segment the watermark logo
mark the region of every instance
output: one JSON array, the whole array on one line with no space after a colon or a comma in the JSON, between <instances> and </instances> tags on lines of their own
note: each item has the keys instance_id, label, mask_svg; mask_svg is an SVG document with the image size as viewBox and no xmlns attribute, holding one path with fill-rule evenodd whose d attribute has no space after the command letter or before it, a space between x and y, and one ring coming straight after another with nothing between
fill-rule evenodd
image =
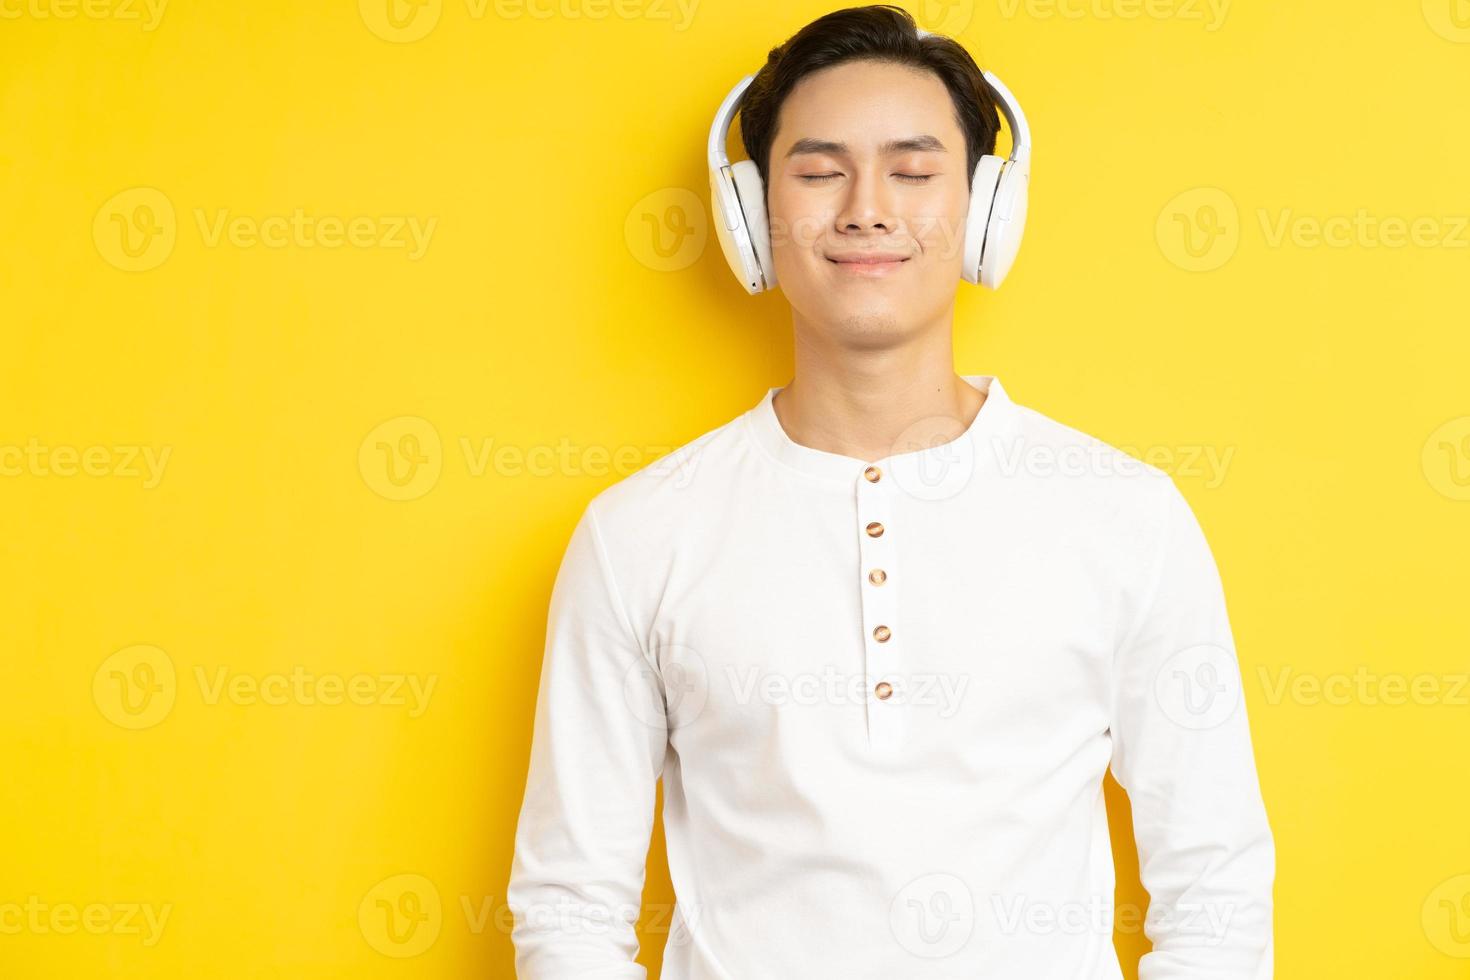
<instances>
[{"instance_id":1,"label":"watermark logo","mask_svg":"<svg viewBox=\"0 0 1470 980\"><path fill-rule=\"evenodd\" d=\"M16 20L27 18L42 21L49 20L68 21L80 18L97 21L110 21L139 24L143 32L153 32L159 25L170 0L0 0L0 20Z\"/></svg>"},{"instance_id":2,"label":"watermark logo","mask_svg":"<svg viewBox=\"0 0 1470 980\"><path fill-rule=\"evenodd\" d=\"M24 444L0 444L0 477L66 478L82 475L95 478L106 477L141 480L142 489L151 490L159 485L172 452L172 446L128 445L45 445L33 436Z\"/></svg>"},{"instance_id":3,"label":"watermark logo","mask_svg":"<svg viewBox=\"0 0 1470 980\"><path fill-rule=\"evenodd\" d=\"M133 645L117 651L102 662L94 674L92 689L94 702L104 717L122 728L138 730L154 726L166 718L172 709L177 696L177 679L173 661L161 648L149 645Z\"/></svg>"},{"instance_id":4,"label":"watermark logo","mask_svg":"<svg viewBox=\"0 0 1470 980\"><path fill-rule=\"evenodd\" d=\"M1320 215L1298 213L1295 209L1256 207L1255 212L1263 244L1270 249L1400 249L1404 248L1458 250L1470 249L1470 215L1460 214L1407 216L1374 214L1362 206L1351 212ZM1220 268L1236 253L1243 231L1239 210L1234 200L1219 188L1197 188L1178 195L1165 206L1156 221L1156 237L1163 256L1185 271L1206 272Z\"/></svg>"},{"instance_id":5,"label":"watermark logo","mask_svg":"<svg viewBox=\"0 0 1470 980\"><path fill-rule=\"evenodd\" d=\"M1237 447L1200 444L1161 444L1142 447L1127 445L1112 446L1098 439L1056 446L1040 442L1032 443L1021 437L1013 438L1008 444L994 436L991 443L999 463L1000 472L1008 477L1023 474L1041 477L1085 477L1140 476L1151 466L1177 478L1201 479L1206 489L1214 489L1223 484Z\"/></svg>"},{"instance_id":6,"label":"watermark logo","mask_svg":"<svg viewBox=\"0 0 1470 980\"><path fill-rule=\"evenodd\" d=\"M998 0L1001 16L1010 20L1022 15L1035 20L1064 20L1137 21L1141 20L1170 21L1200 24L1208 34L1217 31L1224 25L1231 6L1231 0Z\"/></svg>"},{"instance_id":7,"label":"watermark logo","mask_svg":"<svg viewBox=\"0 0 1470 980\"><path fill-rule=\"evenodd\" d=\"M96 213L93 224L94 244L103 259L120 270L131 272L147 271L161 265L172 254L177 238L177 220L172 202L162 191L151 187L134 187L119 192L105 202Z\"/></svg>"},{"instance_id":8,"label":"watermark logo","mask_svg":"<svg viewBox=\"0 0 1470 980\"><path fill-rule=\"evenodd\" d=\"M338 249L346 247L364 250L404 251L409 261L418 261L426 254L438 224L437 217L420 218L416 215L356 215L349 217L309 214L300 206L287 213L260 216L236 213L228 208L205 209L196 207L192 211L195 225L206 248L216 248L226 245L242 250L260 247L271 249Z\"/></svg>"},{"instance_id":9,"label":"watermark logo","mask_svg":"<svg viewBox=\"0 0 1470 980\"><path fill-rule=\"evenodd\" d=\"M1151 901L1146 914L1139 906L1129 903L1116 907L1112 895L1091 895L1086 898L1060 901L1038 900L1020 894L1009 897L996 893L991 895L991 906L1000 933L1008 935L1091 935L1106 936L1112 933L1187 936L1191 941L1207 947L1218 946L1226 940L1235 909L1233 904L1182 902L1172 905L1162 901Z\"/></svg>"},{"instance_id":10,"label":"watermark logo","mask_svg":"<svg viewBox=\"0 0 1470 980\"><path fill-rule=\"evenodd\" d=\"M89 903L84 905L68 902L48 903L36 895L29 895L25 901L0 903L0 935L70 935L80 933L96 936L140 937L142 946L150 948L158 945L173 909L172 902L157 906L151 903Z\"/></svg>"},{"instance_id":11,"label":"watermark logo","mask_svg":"<svg viewBox=\"0 0 1470 980\"><path fill-rule=\"evenodd\" d=\"M919 214L895 219L894 236L903 239L913 239L921 243L925 253L937 259L949 259L962 253L967 229L967 213L952 216L945 214ZM828 208L815 213L802 215L793 220L778 216L768 217L772 249L790 247L800 251L807 251L828 245L839 213L836 209Z\"/></svg>"},{"instance_id":12,"label":"watermark logo","mask_svg":"<svg viewBox=\"0 0 1470 980\"><path fill-rule=\"evenodd\" d=\"M664 643L656 651L657 668L639 654L624 672L622 688L625 702L631 713L644 724L659 730L674 731L691 723L702 713L708 701L710 688L709 673L703 657L693 648L674 643Z\"/></svg>"},{"instance_id":13,"label":"watermark logo","mask_svg":"<svg viewBox=\"0 0 1470 980\"><path fill-rule=\"evenodd\" d=\"M1443 881L1430 892L1422 906L1421 919L1426 936L1435 949L1453 958L1470 959L1470 874L1461 874Z\"/></svg>"},{"instance_id":14,"label":"watermark logo","mask_svg":"<svg viewBox=\"0 0 1470 980\"><path fill-rule=\"evenodd\" d=\"M641 20L670 23L677 34L690 28L700 0L570 0L466 0L467 15L474 21L482 20L492 5L497 19L508 20L527 19L541 21L554 19L599 21L614 17L623 21Z\"/></svg>"},{"instance_id":15,"label":"watermark logo","mask_svg":"<svg viewBox=\"0 0 1470 980\"><path fill-rule=\"evenodd\" d=\"M544 21L556 19L576 21L597 21L611 18L672 23L674 32L684 32L691 25L700 0L516 0L463 0L464 14L472 23L482 21L492 14L499 21L527 20ZM426 37L439 25L444 6L443 0L359 0L359 13L368 30L380 39L393 43L413 43Z\"/></svg>"},{"instance_id":16,"label":"watermark logo","mask_svg":"<svg viewBox=\"0 0 1470 980\"><path fill-rule=\"evenodd\" d=\"M1234 256L1240 241L1241 227L1238 209L1233 199L1222 189L1211 187L1201 187L1182 192L1167 203L1158 216L1156 223L1156 239L1164 257L1183 270L1198 272L1211 271L1222 267Z\"/></svg>"},{"instance_id":17,"label":"watermark logo","mask_svg":"<svg viewBox=\"0 0 1470 980\"><path fill-rule=\"evenodd\" d=\"M220 666L209 669L195 664L192 672L203 706L214 707L225 703L242 707L267 706L332 707L344 705L405 709L412 720L425 715L439 679L437 674L357 674L315 673L298 664L289 671L251 674ZM104 660L93 675L92 699L105 718L121 727L135 730L155 726L169 716L181 688L175 664L169 655L157 646L137 645L121 649Z\"/></svg>"},{"instance_id":18,"label":"watermark logo","mask_svg":"<svg viewBox=\"0 0 1470 980\"><path fill-rule=\"evenodd\" d=\"M770 707L868 704L878 683L886 683L891 691L884 700L894 705L905 705L932 710L941 719L953 718L961 709L972 677L964 674L888 671L881 673L843 671L828 663L820 671L768 672L758 667L727 664L724 672L733 703L740 705L762 704Z\"/></svg>"},{"instance_id":19,"label":"watermark logo","mask_svg":"<svg viewBox=\"0 0 1470 980\"><path fill-rule=\"evenodd\" d=\"M1324 675L1296 672L1292 667L1282 667L1273 673L1264 666L1257 666L1258 678L1268 703L1275 707L1285 701L1304 706L1328 705L1333 706L1439 706L1462 707L1470 706L1470 673L1421 673L1410 675L1396 672L1376 673L1359 663L1352 673L1335 672Z\"/></svg>"},{"instance_id":20,"label":"watermark logo","mask_svg":"<svg viewBox=\"0 0 1470 980\"><path fill-rule=\"evenodd\" d=\"M238 213L227 207L209 209L194 206L190 212L204 248L333 250L345 248L404 252L409 261L418 261L426 254L438 224L438 217L400 214L342 216L333 214L311 214L299 206L285 213L258 215ZM173 202L162 191L151 187L135 187L117 193L100 207L93 219L93 240L104 261L126 272L144 272L158 267L172 255L180 231Z\"/></svg>"},{"instance_id":21,"label":"watermark logo","mask_svg":"<svg viewBox=\"0 0 1470 980\"><path fill-rule=\"evenodd\" d=\"M708 217L702 200L687 188L671 187L657 190L638 200L628 212L624 224L625 243L629 251L639 263L655 271L666 272L679 271L695 263L703 254L708 237Z\"/></svg>"},{"instance_id":22,"label":"watermark logo","mask_svg":"<svg viewBox=\"0 0 1470 980\"><path fill-rule=\"evenodd\" d=\"M411 43L426 37L438 24L442 12L443 0L359 0L359 12L364 23L371 32L383 40L393 43Z\"/></svg>"},{"instance_id":23,"label":"watermark logo","mask_svg":"<svg viewBox=\"0 0 1470 980\"><path fill-rule=\"evenodd\" d=\"M1370 213L1366 208L1359 208L1351 214L1338 214L1325 217L1298 214L1291 208L1278 209L1274 214L1269 209L1259 208L1256 213L1267 247L1280 248L1287 244L1300 249L1324 247L1339 249L1358 248L1368 249L1412 247L1422 249L1470 249L1470 216L1460 215L1407 217L1394 215L1381 216Z\"/></svg>"},{"instance_id":24,"label":"watermark logo","mask_svg":"<svg viewBox=\"0 0 1470 980\"><path fill-rule=\"evenodd\" d=\"M1445 421L1433 431L1422 447L1421 463L1424 474L1431 487L1446 498L1459 501L1470 500L1470 415Z\"/></svg>"},{"instance_id":25,"label":"watermark logo","mask_svg":"<svg viewBox=\"0 0 1470 980\"><path fill-rule=\"evenodd\" d=\"M891 902L889 921L892 934L902 948L914 956L926 959L939 959L954 955L969 942L976 925L974 896L963 880L950 873L933 873L916 878L901 889Z\"/></svg>"},{"instance_id":26,"label":"watermark logo","mask_svg":"<svg viewBox=\"0 0 1470 980\"><path fill-rule=\"evenodd\" d=\"M366 485L374 492L388 500L403 501L416 499L428 493L438 482L443 466L442 444L437 429L425 419L414 416L402 416L380 423L361 442L358 456L359 470Z\"/></svg>"},{"instance_id":27,"label":"watermark logo","mask_svg":"<svg viewBox=\"0 0 1470 980\"><path fill-rule=\"evenodd\" d=\"M699 452L675 452L671 445L621 445L577 444L563 436L554 444L521 445L501 441L495 436L460 435L452 441L458 452L450 451L433 423L418 416L402 416L380 423L365 436L358 446L358 470L367 488L388 500L401 501L422 498L437 486L445 466L461 459L466 477L532 478L625 476L641 469L669 477L672 486L683 488L691 482L700 459ZM0 465L4 459L4 447L0 447Z\"/></svg>"},{"instance_id":28,"label":"watermark logo","mask_svg":"<svg viewBox=\"0 0 1470 980\"><path fill-rule=\"evenodd\" d=\"M1165 716L1180 727L1192 730L1202 730L1216 727L1234 715L1242 695L1239 671L1234 656L1224 648L1211 644L1201 644L1178 651L1166 660L1155 676L1155 698Z\"/></svg>"},{"instance_id":29,"label":"watermark logo","mask_svg":"<svg viewBox=\"0 0 1470 980\"><path fill-rule=\"evenodd\" d=\"M919 0L913 12L915 19L920 26L932 33L952 37L959 35L969 27L974 15L974 0Z\"/></svg>"},{"instance_id":30,"label":"watermark logo","mask_svg":"<svg viewBox=\"0 0 1470 980\"><path fill-rule=\"evenodd\" d=\"M1470 0L1422 0L1422 7L1425 18L1431 29L1442 38L1457 43L1470 43Z\"/></svg>"},{"instance_id":31,"label":"watermark logo","mask_svg":"<svg viewBox=\"0 0 1470 980\"><path fill-rule=\"evenodd\" d=\"M956 417L937 415L919 419L904 429L890 447L890 455L902 455L890 468L894 485L914 498L922 500L943 500L957 495L970 483L976 468L975 443Z\"/></svg>"},{"instance_id":32,"label":"watermark logo","mask_svg":"<svg viewBox=\"0 0 1470 980\"><path fill-rule=\"evenodd\" d=\"M370 946L383 955L396 958L410 958L420 955L429 949L438 938L442 926L443 914L439 891L428 878L417 874L400 874L385 879L374 886L363 896L358 909L358 922L361 933Z\"/></svg>"},{"instance_id":33,"label":"watermark logo","mask_svg":"<svg viewBox=\"0 0 1470 980\"><path fill-rule=\"evenodd\" d=\"M205 705L214 706L224 701L239 706L265 705L275 707L293 705L306 707L350 705L406 708L409 719L418 719L426 712L438 680L438 674L425 675L396 673L374 674L359 673L348 676L331 673L315 674L298 665L288 673L275 672L258 675L232 671L222 665L210 671L196 664L193 674Z\"/></svg>"}]
</instances>

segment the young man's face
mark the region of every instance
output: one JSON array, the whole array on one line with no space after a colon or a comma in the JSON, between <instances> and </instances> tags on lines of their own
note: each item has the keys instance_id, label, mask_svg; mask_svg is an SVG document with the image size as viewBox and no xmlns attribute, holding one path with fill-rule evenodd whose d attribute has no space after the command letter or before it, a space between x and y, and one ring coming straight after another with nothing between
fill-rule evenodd
<instances>
[{"instance_id":1,"label":"young man's face","mask_svg":"<svg viewBox=\"0 0 1470 980\"><path fill-rule=\"evenodd\" d=\"M853 61L804 76L783 103L769 161L767 198L777 279L799 319L817 329L838 332L832 339L888 339L933 324L952 304L961 275L964 221L970 201L966 146L948 90L934 73L876 61Z\"/></svg>"}]
</instances>

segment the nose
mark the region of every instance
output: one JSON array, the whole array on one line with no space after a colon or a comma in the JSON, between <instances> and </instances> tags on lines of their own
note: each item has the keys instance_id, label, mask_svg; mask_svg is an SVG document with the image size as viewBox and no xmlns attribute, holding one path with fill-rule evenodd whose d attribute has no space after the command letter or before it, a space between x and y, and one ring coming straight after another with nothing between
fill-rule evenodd
<instances>
[{"instance_id":1,"label":"nose","mask_svg":"<svg viewBox=\"0 0 1470 980\"><path fill-rule=\"evenodd\" d=\"M856 167L848 183L836 217L836 230L845 234L893 234L897 229L897 220L893 210L892 191L880 173Z\"/></svg>"}]
</instances>

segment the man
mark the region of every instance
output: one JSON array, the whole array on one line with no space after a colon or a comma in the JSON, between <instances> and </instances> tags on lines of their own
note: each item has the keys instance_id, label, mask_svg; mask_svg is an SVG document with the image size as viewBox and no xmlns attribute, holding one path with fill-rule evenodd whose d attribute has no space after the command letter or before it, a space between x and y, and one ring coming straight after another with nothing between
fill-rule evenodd
<instances>
[{"instance_id":1,"label":"man","mask_svg":"<svg viewBox=\"0 0 1470 980\"><path fill-rule=\"evenodd\" d=\"M635 935L657 779L664 779L664 819L678 910L664 949L664 980L892 980L980 978L1116 980L1122 976L1111 942L1114 877L1102 783L1108 765L1131 798L1143 882L1151 894L1142 980L1271 977L1274 846L1259 789L1222 584L1196 518L1168 475L1012 400L995 375L956 375L950 334L976 163L992 152L1000 124L990 89L968 55L950 39L919 35L907 13L887 5L836 11L772 51L740 107L744 145L760 170L771 231L770 270L793 307L796 375L743 414L596 495L577 522L553 588L530 767L508 893L521 980L642 978Z\"/></svg>"}]
</instances>

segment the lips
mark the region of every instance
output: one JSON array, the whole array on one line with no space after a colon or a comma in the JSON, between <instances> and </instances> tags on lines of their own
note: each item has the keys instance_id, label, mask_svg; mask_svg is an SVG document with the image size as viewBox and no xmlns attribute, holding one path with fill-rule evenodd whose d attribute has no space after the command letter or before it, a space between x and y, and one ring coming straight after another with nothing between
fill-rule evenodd
<instances>
[{"instance_id":1,"label":"lips","mask_svg":"<svg viewBox=\"0 0 1470 980\"><path fill-rule=\"evenodd\" d=\"M832 253L825 257L833 265L834 273L847 279L877 280L885 279L901 270L911 256L901 253L864 250Z\"/></svg>"},{"instance_id":2,"label":"lips","mask_svg":"<svg viewBox=\"0 0 1470 980\"><path fill-rule=\"evenodd\" d=\"M877 265L907 261L909 256L898 253L887 253L862 252L858 253L840 253L830 254L826 256L828 260L838 264L869 265Z\"/></svg>"}]
</instances>

